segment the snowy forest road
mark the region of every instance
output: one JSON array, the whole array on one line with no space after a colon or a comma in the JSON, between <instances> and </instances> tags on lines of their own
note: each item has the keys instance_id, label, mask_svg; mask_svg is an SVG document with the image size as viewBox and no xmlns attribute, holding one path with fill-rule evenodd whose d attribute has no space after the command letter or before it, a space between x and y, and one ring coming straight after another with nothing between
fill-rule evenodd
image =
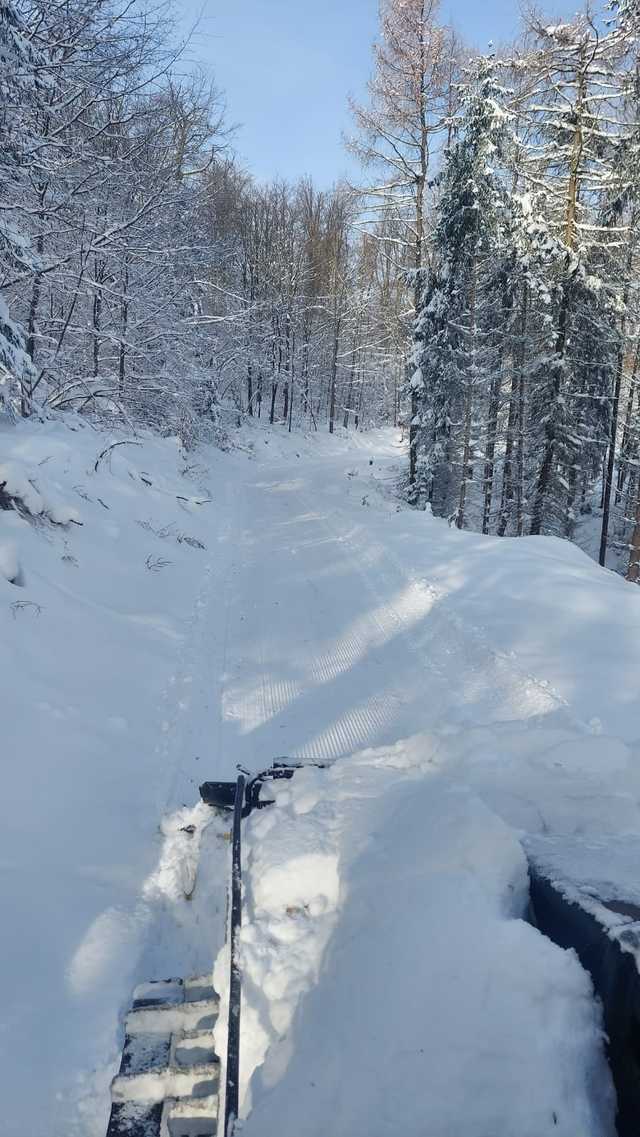
<instances>
[{"instance_id":1,"label":"snowy forest road","mask_svg":"<svg viewBox=\"0 0 640 1137\"><path fill-rule=\"evenodd\" d=\"M370 507L367 495L392 481L399 451L391 444L370 463L372 449L364 443L361 448L344 452L334 459L253 465L251 476L234 490L234 501L241 502L240 527L235 529L225 625L216 638L222 644L218 758L230 771L237 761L253 769L262 768L280 754L324 761L432 728L445 717L450 725L462 715L477 724L496 718L520 718L524 704L528 713L546 713L562 705L562 698L491 649L479 633L442 608L438 588L425 579L406 532L397 543L396 506L383 498Z\"/></svg>"},{"instance_id":2,"label":"snowy forest road","mask_svg":"<svg viewBox=\"0 0 640 1137\"><path fill-rule=\"evenodd\" d=\"M521 845L538 840L576 873L608 872L602 840L618 835L623 887L632 882L640 832L637 695L618 661L633 659L637 596L567 543L545 539L502 540L459 532L426 514L403 508L391 490L400 468L398 442L383 432L333 445L321 439L299 458L290 439L288 458L256 456L233 491L242 511L234 536L219 705L220 756L258 770L280 756L321 761L346 758L321 778L298 774L269 815L251 819L247 854L245 1082L255 1067L247 1132L321 1134L331 1114L333 1133L398 1133L539 1134L552 1125L562 1134L610 1134L610 1091L591 988L577 965L524 922L528 877ZM330 860L335 842L339 900L322 894L322 868L304 870L306 857ZM406 1073L407 1053L431 1056L418 1087ZM311 913L333 912L314 956ZM500 833L518 870L500 886L506 863L492 844ZM496 923L485 924L484 901L497 885ZM466 891L483 897L475 916Z\"/></svg>"}]
</instances>

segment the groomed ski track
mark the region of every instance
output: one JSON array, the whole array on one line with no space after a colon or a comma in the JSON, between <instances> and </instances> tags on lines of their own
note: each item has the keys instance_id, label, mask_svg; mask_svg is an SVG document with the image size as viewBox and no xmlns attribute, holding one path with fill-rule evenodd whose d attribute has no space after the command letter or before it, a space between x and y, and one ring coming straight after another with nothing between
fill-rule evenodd
<instances>
[{"instance_id":1,"label":"groomed ski track","mask_svg":"<svg viewBox=\"0 0 640 1137\"><path fill-rule=\"evenodd\" d=\"M225 625L213 637L222 644L217 753L230 773L236 761L257 770L278 753L324 761L436 727L446 715L451 723L473 716L473 722L516 719L525 714L546 713L565 704L545 679L529 675L515 659L507 659L491 647L486 630L464 625L440 603L439 588L418 572L408 535L398 537L396 506L392 499L368 501L377 488L389 491L400 460L399 449L388 443L383 453L364 435L360 447L343 453L336 461L293 457L286 462L258 462L232 494L239 511L230 540L233 549L226 592Z\"/></svg>"}]
</instances>

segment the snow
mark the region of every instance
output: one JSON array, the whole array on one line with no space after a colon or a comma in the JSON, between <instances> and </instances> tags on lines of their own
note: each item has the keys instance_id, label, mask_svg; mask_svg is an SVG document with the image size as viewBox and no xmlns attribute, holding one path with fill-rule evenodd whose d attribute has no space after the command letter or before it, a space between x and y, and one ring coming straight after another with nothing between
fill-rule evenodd
<instances>
[{"instance_id":1,"label":"snow","mask_svg":"<svg viewBox=\"0 0 640 1137\"><path fill-rule=\"evenodd\" d=\"M402 751L382 749L341 761L321 776L324 790L313 810L296 808L308 793L307 773L296 774L288 802L279 794L266 831L261 814L250 823L246 907L251 922L243 929L242 956L246 995L243 1028L251 1045L259 1035L267 1055L251 1086L254 1108L242 1130L244 1137L301 1134L320 1137L329 1129L336 1136L463 1133L469 1137L539 1137L540 1133L611 1135L611 1093L601 1045L599 1016L587 978L574 955L556 948L522 919L527 905L527 868L522 848L512 831L475 796L450 783L426 756L414 767L401 764ZM304 868L318 840L333 847L323 851L318 884L306 889ZM257 1055L244 1045L244 1082ZM287 857L292 871L281 871Z\"/></svg>"},{"instance_id":2,"label":"snow","mask_svg":"<svg viewBox=\"0 0 640 1137\"><path fill-rule=\"evenodd\" d=\"M27 511L33 516L37 516L43 513L45 508L44 500L30 480L28 475L18 463L12 462L0 463L0 485L9 496L20 499Z\"/></svg>"},{"instance_id":3,"label":"snow","mask_svg":"<svg viewBox=\"0 0 640 1137\"><path fill-rule=\"evenodd\" d=\"M53 489L49 488L45 496L38 488L38 475L43 480L43 475L35 468L31 470L25 469L21 463L13 462L0 463L0 486L9 497L16 498L30 515L34 517L45 515L53 524L66 525L72 522L81 525L81 514L77 508L62 501ZM44 476L44 480L48 482L47 472Z\"/></svg>"},{"instance_id":4,"label":"snow","mask_svg":"<svg viewBox=\"0 0 640 1137\"><path fill-rule=\"evenodd\" d=\"M8 582L12 582L16 581L20 573L20 568L16 543L10 540L0 540L0 576L4 577Z\"/></svg>"},{"instance_id":5,"label":"snow","mask_svg":"<svg viewBox=\"0 0 640 1137\"><path fill-rule=\"evenodd\" d=\"M201 664L212 633L203 621L224 578L224 493L216 490L216 503L193 504L211 498L218 465L234 466L219 453L183 456L176 440L139 436L141 448L120 448L94 472L96 457L115 438L73 417L65 421L21 424L0 433L0 460L12 488L37 516L35 522L12 511L0 511L0 544L4 569L13 567L6 550L14 543L19 549L22 588L0 579L0 682L3 729L4 784L0 802L0 888L3 928L0 951L3 982L0 1040L3 1098L0 1120L1 1137L104 1136L109 1105L108 1085L118 1063L122 1017L137 979L210 970L213 947L223 933L224 880L208 880L209 855L198 873L204 896L190 900L201 840L220 847L219 826L197 799L197 784L212 761L208 702L212 672ZM187 538L209 545L212 530L215 553L188 543ZM146 566L149 557L168 563L154 572ZM83 525L60 524L81 515Z\"/></svg>"},{"instance_id":6,"label":"snow","mask_svg":"<svg viewBox=\"0 0 640 1137\"><path fill-rule=\"evenodd\" d=\"M309 768L278 789L278 805L254 815L248 826L243 956L247 970L243 1073L254 1112L244 1125L267 1133L287 1092L296 1105L281 1126L339 1122L343 1131L424 1133L403 1104L409 1084L435 1133L610 1133L611 1109L596 1006L574 955L559 951L523 921L525 882L522 843L554 839L589 887L590 861L580 862L580 844L615 838L620 863L632 864L640 837L637 665L640 593L566 542L545 537L502 540L459 531L400 504L395 486L406 457L397 432L379 431L351 438L245 427L228 455L204 447L186 456L175 439L140 435L94 468L98 455L114 441L127 441L73 418L0 428L0 460L20 486L45 503L35 518L0 512L0 544L18 547L21 586L0 578L0 681L6 778L0 805L0 876L4 922L17 933L1 939L2 1000L0 1058L5 1086L0 1137L89 1137L102 1137L132 986L147 978L206 973L224 940L229 825L196 802L199 781L234 775L236 763L260 770L282 755L332 763L328 772ZM338 1083L343 1066L353 1081L353 1102ZM479 1130L466 1126L472 1096L477 1102ZM224 956L216 970L223 997Z\"/></svg>"},{"instance_id":7,"label":"snow","mask_svg":"<svg viewBox=\"0 0 640 1137\"><path fill-rule=\"evenodd\" d=\"M526 840L527 849L536 868L557 886L559 890L570 902L579 903L583 909L592 913L612 938L616 939L623 950L635 954L636 965L640 967L640 952L637 939L640 892L636 868L640 854L640 838L633 834L604 834L587 838L581 837L531 836ZM621 934L630 924L632 936Z\"/></svg>"}]
</instances>

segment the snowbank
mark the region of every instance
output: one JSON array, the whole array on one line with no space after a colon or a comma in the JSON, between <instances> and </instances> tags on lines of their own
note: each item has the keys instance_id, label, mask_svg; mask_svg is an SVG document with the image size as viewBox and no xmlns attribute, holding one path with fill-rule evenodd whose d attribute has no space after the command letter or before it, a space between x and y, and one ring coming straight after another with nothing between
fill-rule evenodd
<instances>
[{"instance_id":1,"label":"snowbank","mask_svg":"<svg viewBox=\"0 0 640 1137\"><path fill-rule=\"evenodd\" d=\"M119 446L94 467L104 448L132 437L97 431L79 417L0 427L0 480L21 510L0 510L0 697L3 739L3 788L0 797L0 886L4 934L0 939L0 972L3 978L0 1048L3 1090L0 1124L1 1137L104 1137L109 1105L108 1084L119 1056L121 1014L136 980L167 969L210 968L216 933L216 886L211 883L203 913L184 898L192 887L199 844L211 814L195 804L203 737L210 738L210 672L199 645L210 638L205 619L225 561L223 534L229 516L224 492L214 492L215 466L234 462L215 452L185 456L176 440L137 435L135 446Z\"/></svg>"},{"instance_id":2,"label":"snowbank","mask_svg":"<svg viewBox=\"0 0 640 1137\"><path fill-rule=\"evenodd\" d=\"M524 921L528 890L526 860L514 833L474 795L447 780L427 756L398 747L339 760L329 771L304 770L276 794L276 806L252 816L247 828L245 916L241 951L244 977L242 1073L246 1137L323 1137L329 1130L334 1137L463 1134L467 1137L535 1137L552 1132L567 1137L612 1135L613 1096L603 1052L600 1018L589 980L572 953L559 950ZM221 956L218 980L224 990Z\"/></svg>"}]
</instances>

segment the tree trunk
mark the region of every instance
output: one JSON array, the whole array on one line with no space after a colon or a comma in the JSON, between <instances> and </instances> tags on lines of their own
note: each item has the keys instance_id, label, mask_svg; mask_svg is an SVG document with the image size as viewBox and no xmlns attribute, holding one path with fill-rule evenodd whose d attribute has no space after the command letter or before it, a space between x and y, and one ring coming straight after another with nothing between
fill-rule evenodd
<instances>
[{"instance_id":1,"label":"tree trunk","mask_svg":"<svg viewBox=\"0 0 640 1137\"><path fill-rule=\"evenodd\" d=\"M627 581L637 583L640 576L640 496L639 494L636 508L635 523L631 539L630 557L626 577Z\"/></svg>"},{"instance_id":2,"label":"tree trunk","mask_svg":"<svg viewBox=\"0 0 640 1137\"><path fill-rule=\"evenodd\" d=\"M302 385L304 405L305 411L310 414L311 410L309 395L309 352L310 326L308 317L305 315L303 330L302 357Z\"/></svg>"},{"instance_id":3,"label":"tree trunk","mask_svg":"<svg viewBox=\"0 0 640 1137\"><path fill-rule=\"evenodd\" d=\"M339 346L340 330L340 319L338 318L335 322L334 340L332 356L332 362L330 392L329 421L329 432L333 434L334 430L336 403L337 363Z\"/></svg>"},{"instance_id":4,"label":"tree trunk","mask_svg":"<svg viewBox=\"0 0 640 1137\"><path fill-rule=\"evenodd\" d=\"M502 341L500 356L500 364L491 382L487 426L487 440L485 454L484 481L484 501L482 530L483 534L489 534L494 484L495 466L495 457L502 376L504 357L504 340Z\"/></svg>"},{"instance_id":5,"label":"tree trunk","mask_svg":"<svg viewBox=\"0 0 640 1137\"><path fill-rule=\"evenodd\" d=\"M269 421L272 426L274 424L275 416L275 411L276 399L278 388L278 382L272 379L271 400Z\"/></svg>"},{"instance_id":6,"label":"tree trunk","mask_svg":"<svg viewBox=\"0 0 640 1137\"><path fill-rule=\"evenodd\" d=\"M611 420L608 453L604 474L603 513L599 553L599 565L606 566L606 560L612 488L614 479L620 398L623 371L624 349L624 343L621 343L618 352L613 400L611 412Z\"/></svg>"},{"instance_id":7,"label":"tree trunk","mask_svg":"<svg viewBox=\"0 0 640 1137\"><path fill-rule=\"evenodd\" d=\"M467 482L469 478L471 458L471 426L473 403L473 380L475 373L476 347L476 305L477 277L477 258L474 252L471 275L471 284L469 296L469 339L471 364L467 372L465 386L464 426L462 464L458 507L456 521L457 528L462 529L464 525L467 489Z\"/></svg>"},{"instance_id":8,"label":"tree trunk","mask_svg":"<svg viewBox=\"0 0 640 1137\"><path fill-rule=\"evenodd\" d=\"M547 423L544 453L537 481L530 531L532 535L540 535L544 521L546 498L552 480L557 448L557 426L551 413ZM569 294L568 281L565 279L561 300L555 349L556 358L554 379L552 389L552 408L557 409L562 391L562 370L565 354L569 307Z\"/></svg>"},{"instance_id":9,"label":"tree trunk","mask_svg":"<svg viewBox=\"0 0 640 1137\"><path fill-rule=\"evenodd\" d=\"M125 259L124 265L123 288L121 303L121 335L119 349L118 390L120 399L124 397L124 393L126 377L126 342L128 326L129 305L128 294L128 285L129 281L127 260Z\"/></svg>"},{"instance_id":10,"label":"tree trunk","mask_svg":"<svg viewBox=\"0 0 640 1137\"><path fill-rule=\"evenodd\" d=\"M356 355L357 333L354 336L351 363L349 375L349 380L346 399L346 403L344 411L343 424L344 429L348 429L349 423L349 418L351 407L351 402L353 395L354 379L356 368Z\"/></svg>"},{"instance_id":11,"label":"tree trunk","mask_svg":"<svg viewBox=\"0 0 640 1137\"><path fill-rule=\"evenodd\" d=\"M292 430L292 420L294 401L295 366L295 331L292 332L291 354L290 377L289 415L288 416L288 430L290 434Z\"/></svg>"},{"instance_id":12,"label":"tree trunk","mask_svg":"<svg viewBox=\"0 0 640 1137\"><path fill-rule=\"evenodd\" d=\"M254 413L253 406L253 401L254 397L253 390L253 383L252 364L250 359L247 364L247 407L248 413L252 418Z\"/></svg>"},{"instance_id":13,"label":"tree trunk","mask_svg":"<svg viewBox=\"0 0 640 1137\"><path fill-rule=\"evenodd\" d=\"M568 482L569 488L567 496L565 519L565 536L572 541L574 535L575 527L575 514L574 510L577 486L577 468L575 462L571 466L568 476Z\"/></svg>"},{"instance_id":14,"label":"tree trunk","mask_svg":"<svg viewBox=\"0 0 640 1137\"><path fill-rule=\"evenodd\" d=\"M599 557L600 566L605 566L606 562L611 500L615 470L620 401L623 375L626 338L626 315L629 299L631 275L635 242L630 241L625 266L625 281L622 302L622 316L620 326L620 341L617 354L614 393L611 414L608 454L605 472L603 500L603 513ZM631 221L632 231L635 227L636 217L634 211Z\"/></svg>"},{"instance_id":15,"label":"tree trunk","mask_svg":"<svg viewBox=\"0 0 640 1137\"><path fill-rule=\"evenodd\" d=\"M92 309L93 335L93 378L97 379L100 369L100 355L101 339L100 335L101 325L102 301L102 290L97 288L94 294ZM96 280L99 279L96 272Z\"/></svg>"},{"instance_id":16,"label":"tree trunk","mask_svg":"<svg viewBox=\"0 0 640 1137\"><path fill-rule=\"evenodd\" d=\"M629 383L621 445L621 459L619 463L615 503L619 504L623 493L628 470L627 460L631 447L632 426L637 382L637 375L640 353L640 339L638 339L635 350L633 368Z\"/></svg>"},{"instance_id":17,"label":"tree trunk","mask_svg":"<svg viewBox=\"0 0 640 1137\"><path fill-rule=\"evenodd\" d=\"M526 356L526 338L528 326L528 286L526 280L522 284L521 305L518 324L518 335L512 351L512 373L503 476L500 516L497 532L500 536L505 536L512 514L514 498L518 500L517 517L517 525L521 536L522 514L522 486L518 494L518 486L520 481L519 452L523 444L522 431L520 420L523 412L521 404Z\"/></svg>"},{"instance_id":18,"label":"tree trunk","mask_svg":"<svg viewBox=\"0 0 640 1137\"><path fill-rule=\"evenodd\" d=\"M35 339L38 311L41 297L43 277L42 273L37 272L33 280L27 327L26 350L31 360L35 362L36 347ZM44 229L45 219L44 212L40 211L38 215L40 230L36 239L36 249L38 256L38 263L41 263L44 250ZM39 190L39 199L41 210L43 210L48 189L48 184L41 183ZM49 126L48 117L44 133L48 135Z\"/></svg>"},{"instance_id":19,"label":"tree trunk","mask_svg":"<svg viewBox=\"0 0 640 1137\"><path fill-rule=\"evenodd\" d=\"M419 169L415 176L415 273L414 296L414 318L417 318L420 308L422 293L422 283L424 227L424 197L427 179L429 154L428 147L428 136L426 78L427 59L424 35L421 35L419 64L420 70L419 111L420 120ZM411 389L411 419L409 429L409 482L412 487L416 480L418 456L417 452L419 431L417 422L419 407L417 392ZM426 7L423 1L420 11L420 20L423 28L426 18Z\"/></svg>"},{"instance_id":20,"label":"tree trunk","mask_svg":"<svg viewBox=\"0 0 640 1137\"><path fill-rule=\"evenodd\" d=\"M518 428L516 458L517 466L516 489L516 535L521 537L524 533L525 472L525 439L526 417L526 399L524 365L519 375L518 386Z\"/></svg>"}]
</instances>

